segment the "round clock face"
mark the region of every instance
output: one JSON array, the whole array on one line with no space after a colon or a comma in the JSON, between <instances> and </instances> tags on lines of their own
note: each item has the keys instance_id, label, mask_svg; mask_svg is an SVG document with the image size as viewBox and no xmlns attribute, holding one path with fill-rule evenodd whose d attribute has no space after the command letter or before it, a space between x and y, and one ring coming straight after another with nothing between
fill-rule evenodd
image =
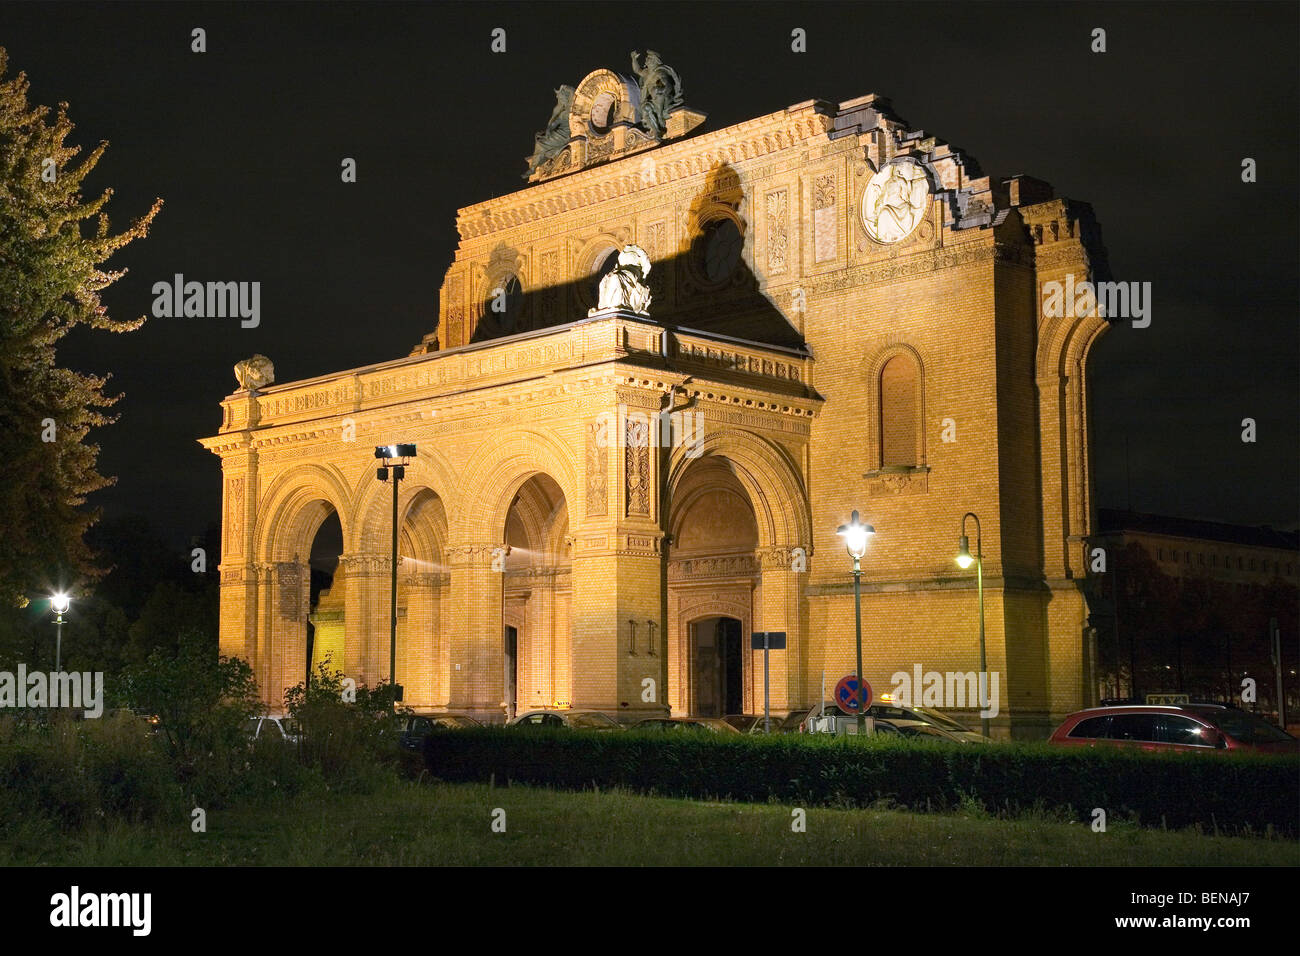
<instances>
[{"instance_id":1,"label":"round clock face","mask_svg":"<svg viewBox=\"0 0 1300 956\"><path fill-rule=\"evenodd\" d=\"M862 197L862 219L868 235L877 242L889 244L898 242L910 235L924 216L929 194L929 184L923 169L917 164L907 160L886 165L870 179Z\"/></svg>"}]
</instances>

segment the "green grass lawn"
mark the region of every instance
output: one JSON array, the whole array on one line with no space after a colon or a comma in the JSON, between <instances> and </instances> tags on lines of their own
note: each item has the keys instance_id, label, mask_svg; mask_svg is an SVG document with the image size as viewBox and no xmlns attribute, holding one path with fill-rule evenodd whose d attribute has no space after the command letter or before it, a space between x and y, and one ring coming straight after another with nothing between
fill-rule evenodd
<instances>
[{"instance_id":1,"label":"green grass lawn","mask_svg":"<svg viewBox=\"0 0 1300 956\"><path fill-rule=\"evenodd\" d=\"M532 788L395 782L374 793L288 801L278 806L217 811L208 815L206 834L192 833L188 817L173 826L111 824L79 834L35 824L0 847L0 864L119 865L832 865L850 862L873 865L1245 865L1300 865L1300 842L1275 839L1217 837L1112 824L1107 833L1093 833L1088 825L1039 819L993 819L980 814L931 814L891 811L808 808L805 833L792 832L789 806L694 802L617 793L571 793ZM493 808L506 810L506 832L491 831Z\"/></svg>"}]
</instances>

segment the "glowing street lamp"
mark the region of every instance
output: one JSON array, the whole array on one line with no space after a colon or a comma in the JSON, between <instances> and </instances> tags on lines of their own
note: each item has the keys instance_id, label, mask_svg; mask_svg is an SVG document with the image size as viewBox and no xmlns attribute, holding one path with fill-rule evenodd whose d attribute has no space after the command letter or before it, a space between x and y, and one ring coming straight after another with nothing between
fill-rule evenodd
<instances>
[{"instance_id":1,"label":"glowing street lamp","mask_svg":"<svg viewBox=\"0 0 1300 956\"><path fill-rule=\"evenodd\" d=\"M865 689L862 671L862 638L860 578L861 574L860 561L865 554L870 537L876 533L873 527L860 522L858 510L853 510L850 523L842 526L837 530L837 534L844 539L847 552L853 558L856 634L856 674L858 685L857 733L860 737L865 735Z\"/></svg>"},{"instance_id":2,"label":"glowing street lamp","mask_svg":"<svg viewBox=\"0 0 1300 956\"><path fill-rule=\"evenodd\" d=\"M992 686L987 676L985 642L985 620L982 578L982 532L979 518L974 512L968 512L962 517L959 550L955 559L958 566L964 570L975 564L977 571L977 581L979 617L980 672L987 686ZM972 557L969 547L969 539L966 533L966 522L968 518L974 519L976 526L976 553ZM988 737L990 733L989 717L981 716L981 725L983 736Z\"/></svg>"},{"instance_id":3,"label":"glowing street lamp","mask_svg":"<svg viewBox=\"0 0 1300 956\"><path fill-rule=\"evenodd\" d=\"M390 467L393 481L391 572L390 637L390 677L394 690L394 704L403 698L402 686L396 683L395 670L397 618L398 513L399 489L400 480L405 476L406 460L416 456L417 449L415 444L396 444L375 447L374 457L383 461L382 465L375 470L378 481L388 482Z\"/></svg>"},{"instance_id":4,"label":"glowing street lamp","mask_svg":"<svg viewBox=\"0 0 1300 956\"><path fill-rule=\"evenodd\" d=\"M61 666L61 632L64 621L63 614L67 612L70 606L70 598L66 593L60 592L51 596L50 600L52 609L56 612L56 660L55 673L60 672Z\"/></svg>"}]
</instances>

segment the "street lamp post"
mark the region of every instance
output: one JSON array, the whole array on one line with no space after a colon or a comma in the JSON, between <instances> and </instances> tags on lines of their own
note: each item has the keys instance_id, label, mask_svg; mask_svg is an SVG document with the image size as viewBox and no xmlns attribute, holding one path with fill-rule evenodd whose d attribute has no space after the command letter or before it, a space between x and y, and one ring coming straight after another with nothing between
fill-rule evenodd
<instances>
[{"instance_id":1,"label":"street lamp post","mask_svg":"<svg viewBox=\"0 0 1300 956\"><path fill-rule=\"evenodd\" d=\"M849 524L841 526L836 534L844 538L847 552L853 558L854 591L855 595L856 655L856 674L858 685L857 732L859 737L865 736L865 692L862 663L862 636L860 579L861 575L860 560L864 556L869 538L875 533L874 527L860 523L858 510L854 510Z\"/></svg>"},{"instance_id":2,"label":"street lamp post","mask_svg":"<svg viewBox=\"0 0 1300 956\"><path fill-rule=\"evenodd\" d=\"M979 518L974 512L968 512L962 517L959 551L955 561L963 569L968 569L972 563L976 564L979 617L980 675L986 687L992 686L987 675L985 633L984 595L982 580L982 531ZM976 526L976 555L972 558L969 548L969 541L966 531L967 518L974 519ZM982 714L981 719L982 734L986 737L990 736L990 719ZM983 708L985 704L977 699L977 703Z\"/></svg>"},{"instance_id":3,"label":"street lamp post","mask_svg":"<svg viewBox=\"0 0 1300 956\"><path fill-rule=\"evenodd\" d=\"M402 700L403 694L401 685L397 684L395 673L397 618L398 515L400 481L405 475L405 460L416 456L416 444L397 444L375 447L375 457L384 463L377 468L376 479L387 482L391 467L393 492L392 511L391 584L390 595L390 678L394 692L394 705ZM399 458L402 463L390 463Z\"/></svg>"},{"instance_id":4,"label":"street lamp post","mask_svg":"<svg viewBox=\"0 0 1300 956\"><path fill-rule=\"evenodd\" d=\"M61 672L61 634L64 621L63 614L69 609L70 599L67 594L60 592L51 597L51 607L56 613L56 660L55 673Z\"/></svg>"}]
</instances>

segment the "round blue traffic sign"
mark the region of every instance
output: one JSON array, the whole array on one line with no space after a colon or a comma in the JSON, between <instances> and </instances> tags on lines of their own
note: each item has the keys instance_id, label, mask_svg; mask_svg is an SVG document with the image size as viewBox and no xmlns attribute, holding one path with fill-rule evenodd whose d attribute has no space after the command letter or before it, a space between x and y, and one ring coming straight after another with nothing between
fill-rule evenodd
<instances>
[{"instance_id":1,"label":"round blue traffic sign","mask_svg":"<svg viewBox=\"0 0 1300 956\"><path fill-rule=\"evenodd\" d=\"M842 678L836 686L834 696L835 702L844 713L855 716L859 713L859 696L858 678L851 674ZM862 705L864 709L870 706L872 699L872 690L869 682L863 681L862 694L863 698Z\"/></svg>"}]
</instances>

